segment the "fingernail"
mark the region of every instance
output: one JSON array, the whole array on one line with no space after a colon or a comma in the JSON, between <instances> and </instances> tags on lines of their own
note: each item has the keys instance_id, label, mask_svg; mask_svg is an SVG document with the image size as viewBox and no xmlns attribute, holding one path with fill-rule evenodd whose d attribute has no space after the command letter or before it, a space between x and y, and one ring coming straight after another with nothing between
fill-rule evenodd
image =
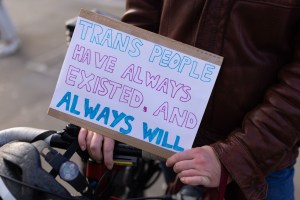
<instances>
[{"instance_id":1,"label":"fingernail","mask_svg":"<svg viewBox=\"0 0 300 200\"><path fill-rule=\"evenodd\" d=\"M166 167L169 167L169 165L167 161L166 163Z\"/></svg>"},{"instance_id":2,"label":"fingernail","mask_svg":"<svg viewBox=\"0 0 300 200\"><path fill-rule=\"evenodd\" d=\"M183 178L180 178L180 181L183 183L185 183L185 178L181 177Z\"/></svg>"},{"instance_id":3,"label":"fingernail","mask_svg":"<svg viewBox=\"0 0 300 200\"><path fill-rule=\"evenodd\" d=\"M113 164L106 167L109 169L110 171L113 167Z\"/></svg>"},{"instance_id":4,"label":"fingernail","mask_svg":"<svg viewBox=\"0 0 300 200\"><path fill-rule=\"evenodd\" d=\"M86 149L86 148L83 144L81 147L82 152L83 151L87 150Z\"/></svg>"}]
</instances>

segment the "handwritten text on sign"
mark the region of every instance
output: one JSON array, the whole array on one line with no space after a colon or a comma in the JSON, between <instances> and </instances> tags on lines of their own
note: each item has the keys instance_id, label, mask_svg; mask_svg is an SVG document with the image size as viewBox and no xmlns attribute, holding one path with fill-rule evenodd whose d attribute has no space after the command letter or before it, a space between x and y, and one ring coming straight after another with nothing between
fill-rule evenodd
<instances>
[{"instance_id":1,"label":"handwritten text on sign","mask_svg":"<svg viewBox=\"0 0 300 200\"><path fill-rule=\"evenodd\" d=\"M76 118L114 130L121 134L130 136L143 142L150 143L158 147L176 152L191 148L219 70L220 66L180 52L170 48L95 22L79 16L77 21L76 28L65 58L50 108L72 116Z\"/></svg>"}]
</instances>

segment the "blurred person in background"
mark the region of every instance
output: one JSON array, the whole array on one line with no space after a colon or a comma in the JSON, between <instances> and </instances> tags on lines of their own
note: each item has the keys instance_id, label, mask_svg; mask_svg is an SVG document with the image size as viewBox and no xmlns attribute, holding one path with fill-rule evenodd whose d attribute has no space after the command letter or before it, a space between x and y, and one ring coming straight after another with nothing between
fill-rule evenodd
<instances>
[{"instance_id":1,"label":"blurred person in background","mask_svg":"<svg viewBox=\"0 0 300 200\"><path fill-rule=\"evenodd\" d=\"M172 167L184 184L197 185L202 185L209 188L219 188L222 171L230 176L226 192L226 200L260 200L264 199L273 200L294 200L294 187L293 183L294 167L298 153L300 130L300 0L230 1L212 0L127 0L127 10L123 17L122 21L211 52L225 57L192 149L175 154L167 160L166 165ZM87 149L92 157L96 160L103 159L109 169L113 166L112 158L114 140L82 128L78 139L82 149Z\"/></svg>"},{"instance_id":2,"label":"blurred person in background","mask_svg":"<svg viewBox=\"0 0 300 200\"><path fill-rule=\"evenodd\" d=\"M14 53L18 50L20 45L20 41L15 29L15 28L3 4L2 0L0 0L0 57L2 57L10 55Z\"/></svg>"}]
</instances>

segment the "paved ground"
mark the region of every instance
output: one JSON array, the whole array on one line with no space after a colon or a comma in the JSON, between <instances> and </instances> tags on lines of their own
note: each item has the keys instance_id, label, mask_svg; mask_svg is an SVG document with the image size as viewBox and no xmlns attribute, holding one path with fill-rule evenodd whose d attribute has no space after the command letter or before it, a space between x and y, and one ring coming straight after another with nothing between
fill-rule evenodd
<instances>
[{"instance_id":1,"label":"paved ground","mask_svg":"<svg viewBox=\"0 0 300 200\"><path fill-rule=\"evenodd\" d=\"M3 2L9 11L17 29L22 43L21 49L16 55L9 57L0 59L0 88L1 100L0 111L1 109L0 119L1 123L0 128L5 128L18 125L25 125L44 128L61 128L64 124L57 120L47 116L46 113L54 89L67 47L65 33L65 21L78 15L80 8L84 8L88 9L99 8L116 15L120 15L124 9L124 2L121 0L115 0L111 1L107 0L94 1L90 0L66 0L62 1L56 0L44 0L40 1L30 0L24 1L11 0Z\"/></svg>"},{"instance_id":2,"label":"paved ground","mask_svg":"<svg viewBox=\"0 0 300 200\"><path fill-rule=\"evenodd\" d=\"M39 1L35 0L28 0L24 1L14 0L4 0L4 4L8 9L14 22L22 42L22 46L19 52L13 56L0 59L0 111L0 130L3 129L18 126L29 126L46 129L63 129L66 123L47 116L47 111L63 60L67 48L66 44L65 29L65 21L73 17L78 15L80 8L84 8L88 9L99 8L116 16L120 16L124 9L124 0L100 0L96 1L88 0L43 0ZM299 163L297 166L295 181L296 185L296 199L300 199L299 185L300 169ZM156 187L148 192L155 195L160 194L160 182Z\"/></svg>"}]
</instances>

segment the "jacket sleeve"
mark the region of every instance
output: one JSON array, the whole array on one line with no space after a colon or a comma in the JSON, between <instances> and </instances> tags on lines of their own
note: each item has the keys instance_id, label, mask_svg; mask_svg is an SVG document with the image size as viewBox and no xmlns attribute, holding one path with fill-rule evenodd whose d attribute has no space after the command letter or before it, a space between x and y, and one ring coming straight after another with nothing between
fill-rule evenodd
<instances>
[{"instance_id":1,"label":"jacket sleeve","mask_svg":"<svg viewBox=\"0 0 300 200\"><path fill-rule=\"evenodd\" d=\"M122 17L122 21L129 24L142 28L152 32L158 33L160 21L162 5L162 0L127 0L126 3L126 11Z\"/></svg>"},{"instance_id":2,"label":"jacket sleeve","mask_svg":"<svg viewBox=\"0 0 300 200\"><path fill-rule=\"evenodd\" d=\"M298 152L300 129L300 26L295 33L293 43L291 61L282 68L278 75L278 83L268 90L265 96L264 103L258 106L244 117L242 128L231 133L226 140L214 143L212 146L220 160L231 176L239 186L248 199L265 199L267 188L265 177L271 172L292 165Z\"/></svg>"}]
</instances>

